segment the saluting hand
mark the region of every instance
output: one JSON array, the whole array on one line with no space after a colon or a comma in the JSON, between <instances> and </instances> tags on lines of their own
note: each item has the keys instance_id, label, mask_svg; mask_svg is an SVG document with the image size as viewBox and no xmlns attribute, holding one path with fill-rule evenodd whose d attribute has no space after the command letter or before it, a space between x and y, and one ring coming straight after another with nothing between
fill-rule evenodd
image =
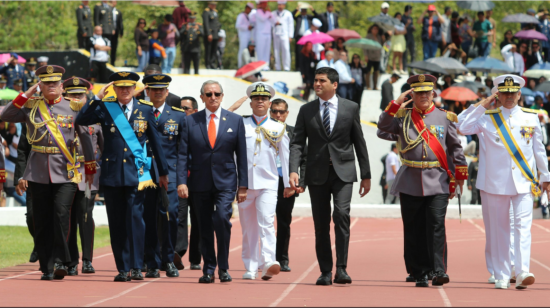
<instances>
[{"instance_id":1,"label":"saluting hand","mask_svg":"<svg viewBox=\"0 0 550 308\"><path fill-rule=\"evenodd\" d=\"M188 190L188 189L187 185L183 184L180 184L178 187L177 192L178 190L178 195L180 198L187 199L189 195Z\"/></svg>"},{"instance_id":2,"label":"saluting hand","mask_svg":"<svg viewBox=\"0 0 550 308\"><path fill-rule=\"evenodd\" d=\"M406 104L410 103L412 100L405 102L406 97L414 90L412 88L402 93L401 94L395 102L397 104L401 105L405 103Z\"/></svg>"},{"instance_id":3,"label":"saluting hand","mask_svg":"<svg viewBox=\"0 0 550 308\"><path fill-rule=\"evenodd\" d=\"M110 82L110 83L106 85L102 88L100 90L97 94L96 96L100 99L100 100L104 98L106 94L107 88L111 86L115 82Z\"/></svg>"},{"instance_id":4,"label":"saluting hand","mask_svg":"<svg viewBox=\"0 0 550 308\"><path fill-rule=\"evenodd\" d=\"M38 88L42 83L43 82L38 82L40 83L37 83L28 89L24 94L27 98L29 98L33 96L38 90Z\"/></svg>"},{"instance_id":5,"label":"saluting hand","mask_svg":"<svg viewBox=\"0 0 550 308\"><path fill-rule=\"evenodd\" d=\"M497 92L486 98L481 101L480 102L480 103L483 107L487 109L490 105L495 99L497 95L498 92Z\"/></svg>"}]
</instances>

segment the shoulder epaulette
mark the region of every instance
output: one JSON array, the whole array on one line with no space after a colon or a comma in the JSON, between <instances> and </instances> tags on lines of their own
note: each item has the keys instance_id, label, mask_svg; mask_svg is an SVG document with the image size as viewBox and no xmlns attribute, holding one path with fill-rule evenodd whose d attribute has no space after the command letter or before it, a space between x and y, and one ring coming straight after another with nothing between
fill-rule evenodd
<instances>
[{"instance_id":1,"label":"shoulder epaulette","mask_svg":"<svg viewBox=\"0 0 550 308\"><path fill-rule=\"evenodd\" d=\"M69 98L70 104L70 108L74 111L80 111L84 104L78 100Z\"/></svg>"},{"instance_id":2,"label":"shoulder epaulette","mask_svg":"<svg viewBox=\"0 0 550 308\"><path fill-rule=\"evenodd\" d=\"M401 118L405 117L406 113L413 109L411 108L406 108L402 109L399 109L395 116L395 118Z\"/></svg>"},{"instance_id":3,"label":"shoulder epaulette","mask_svg":"<svg viewBox=\"0 0 550 308\"><path fill-rule=\"evenodd\" d=\"M144 99L140 99L139 102L139 103L144 104L149 106L153 106L153 103L145 100Z\"/></svg>"},{"instance_id":4,"label":"shoulder epaulette","mask_svg":"<svg viewBox=\"0 0 550 308\"><path fill-rule=\"evenodd\" d=\"M285 123L278 120L272 117L269 118L274 121L284 125Z\"/></svg>"},{"instance_id":5,"label":"shoulder epaulette","mask_svg":"<svg viewBox=\"0 0 550 308\"><path fill-rule=\"evenodd\" d=\"M245 115L241 117L245 118L249 118L252 116L250 115Z\"/></svg>"},{"instance_id":6,"label":"shoulder epaulette","mask_svg":"<svg viewBox=\"0 0 550 308\"><path fill-rule=\"evenodd\" d=\"M30 98L32 99L28 99L26 103L24 105L25 108L27 108L31 109L37 104L39 100L37 99Z\"/></svg>"},{"instance_id":7,"label":"shoulder epaulette","mask_svg":"<svg viewBox=\"0 0 550 308\"><path fill-rule=\"evenodd\" d=\"M446 112L446 116L448 120L454 123L458 123L458 119L457 115L453 112L448 111L444 110Z\"/></svg>"},{"instance_id":8,"label":"shoulder epaulette","mask_svg":"<svg viewBox=\"0 0 550 308\"><path fill-rule=\"evenodd\" d=\"M539 110L532 109L526 108L521 108L521 110L525 112L530 113L538 114L539 112Z\"/></svg>"},{"instance_id":9,"label":"shoulder epaulette","mask_svg":"<svg viewBox=\"0 0 550 308\"><path fill-rule=\"evenodd\" d=\"M500 113L501 111L501 109L499 108L491 110L489 110L485 111L485 114L489 114Z\"/></svg>"},{"instance_id":10,"label":"shoulder epaulette","mask_svg":"<svg viewBox=\"0 0 550 308\"><path fill-rule=\"evenodd\" d=\"M183 109L172 106L171 107L172 109L177 111L184 112L185 112Z\"/></svg>"},{"instance_id":11,"label":"shoulder epaulette","mask_svg":"<svg viewBox=\"0 0 550 308\"><path fill-rule=\"evenodd\" d=\"M109 96L111 97L104 98L103 101L106 102L113 102L117 101L117 98L113 96Z\"/></svg>"}]
</instances>

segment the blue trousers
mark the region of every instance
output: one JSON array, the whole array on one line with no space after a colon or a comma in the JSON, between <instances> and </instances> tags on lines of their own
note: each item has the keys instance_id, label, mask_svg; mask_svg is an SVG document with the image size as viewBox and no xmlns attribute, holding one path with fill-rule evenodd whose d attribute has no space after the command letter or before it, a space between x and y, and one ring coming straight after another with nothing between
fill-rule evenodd
<instances>
[{"instance_id":1,"label":"blue trousers","mask_svg":"<svg viewBox=\"0 0 550 308\"><path fill-rule=\"evenodd\" d=\"M489 55L491 50L492 46L489 42L482 42L476 39L475 44L478 48L478 56L481 57L485 57Z\"/></svg>"},{"instance_id":2,"label":"blue trousers","mask_svg":"<svg viewBox=\"0 0 550 308\"><path fill-rule=\"evenodd\" d=\"M337 94L341 97L346 99L351 100L353 99L353 88L354 84L348 83L347 84L339 83L338 86L337 90Z\"/></svg>"},{"instance_id":3,"label":"blue trousers","mask_svg":"<svg viewBox=\"0 0 550 308\"><path fill-rule=\"evenodd\" d=\"M167 47L165 48L166 56L167 56L162 62L162 72L165 74L170 74L172 69L176 54L176 47Z\"/></svg>"},{"instance_id":4,"label":"blue trousers","mask_svg":"<svg viewBox=\"0 0 550 308\"><path fill-rule=\"evenodd\" d=\"M149 55L150 57L149 51L146 51L142 50L142 56L140 56L139 57L138 52L136 48L136 55L138 62L137 72L143 72L146 66L148 65L149 61Z\"/></svg>"},{"instance_id":5,"label":"blue trousers","mask_svg":"<svg viewBox=\"0 0 550 308\"><path fill-rule=\"evenodd\" d=\"M203 274L213 275L217 266L222 270L228 270L229 266L228 262L231 231L232 225L230 221L232 214L232 203L236 195L236 191L225 190L221 191L214 189L212 191L200 192L191 192L193 195L192 202L198 216L200 235L200 246L204 261ZM216 250L214 246L214 233L217 241L217 258L216 255Z\"/></svg>"},{"instance_id":6,"label":"blue trousers","mask_svg":"<svg viewBox=\"0 0 550 308\"><path fill-rule=\"evenodd\" d=\"M132 269L141 269L143 263L145 231L145 224L143 218L145 190L138 191L137 187L129 186L118 187L104 186L104 195L108 219L111 243L113 253L116 265L118 271L123 271L128 272Z\"/></svg>"},{"instance_id":7,"label":"blue trousers","mask_svg":"<svg viewBox=\"0 0 550 308\"><path fill-rule=\"evenodd\" d=\"M436 55L436 54L438 47L438 42L435 42L430 40L427 40L423 41L423 60L426 60L430 58L434 58Z\"/></svg>"},{"instance_id":8,"label":"blue trousers","mask_svg":"<svg viewBox=\"0 0 550 308\"><path fill-rule=\"evenodd\" d=\"M168 211L169 219L168 221L167 211L159 200L160 188L150 189L146 189L146 193L143 217L145 222L145 251L144 258L147 265L148 269L159 269L162 263L169 263L173 262L176 241L177 237L178 217L178 211L179 201L177 193L176 183L171 183L167 192L169 201Z\"/></svg>"}]
</instances>

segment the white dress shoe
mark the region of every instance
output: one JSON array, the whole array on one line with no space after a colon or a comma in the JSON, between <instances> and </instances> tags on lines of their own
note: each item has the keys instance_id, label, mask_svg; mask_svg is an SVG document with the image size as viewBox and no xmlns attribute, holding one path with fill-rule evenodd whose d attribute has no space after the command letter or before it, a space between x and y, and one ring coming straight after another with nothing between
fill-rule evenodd
<instances>
[{"instance_id":1,"label":"white dress shoe","mask_svg":"<svg viewBox=\"0 0 550 308\"><path fill-rule=\"evenodd\" d=\"M531 273L523 272L517 277L516 284L516 289L525 289L528 288L526 287L535 283L535 276Z\"/></svg>"},{"instance_id":2,"label":"white dress shoe","mask_svg":"<svg viewBox=\"0 0 550 308\"><path fill-rule=\"evenodd\" d=\"M261 278L264 280L268 280L272 278L275 275L279 274L280 270L280 263L276 261L272 261L274 262L267 263L262 272L263 273Z\"/></svg>"},{"instance_id":3,"label":"white dress shoe","mask_svg":"<svg viewBox=\"0 0 550 308\"><path fill-rule=\"evenodd\" d=\"M250 271L246 271L244 275L243 273L243 279L255 280L256 278L257 273L255 272Z\"/></svg>"},{"instance_id":4,"label":"white dress shoe","mask_svg":"<svg viewBox=\"0 0 550 308\"><path fill-rule=\"evenodd\" d=\"M500 280L495 280L495 288L498 289L508 289L510 286L510 284L508 280L506 279L502 279Z\"/></svg>"},{"instance_id":5,"label":"white dress shoe","mask_svg":"<svg viewBox=\"0 0 550 308\"><path fill-rule=\"evenodd\" d=\"M495 277L494 275L490 275L492 276L488 279L488 283L491 284L495 284Z\"/></svg>"}]
</instances>

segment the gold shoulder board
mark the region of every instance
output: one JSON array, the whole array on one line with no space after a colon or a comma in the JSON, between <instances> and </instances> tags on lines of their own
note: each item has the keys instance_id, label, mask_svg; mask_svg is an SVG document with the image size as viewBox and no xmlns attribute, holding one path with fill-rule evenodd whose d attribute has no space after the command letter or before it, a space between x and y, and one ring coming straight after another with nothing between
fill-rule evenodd
<instances>
[{"instance_id":1,"label":"gold shoulder board","mask_svg":"<svg viewBox=\"0 0 550 308\"><path fill-rule=\"evenodd\" d=\"M446 111L446 115L448 120L455 123L458 123L458 119L456 114L452 112L448 111Z\"/></svg>"},{"instance_id":2,"label":"gold shoulder board","mask_svg":"<svg viewBox=\"0 0 550 308\"><path fill-rule=\"evenodd\" d=\"M413 109L410 108L406 108L402 109L399 109L395 116L395 118L401 118L405 117L406 114L411 110Z\"/></svg>"},{"instance_id":3,"label":"gold shoulder board","mask_svg":"<svg viewBox=\"0 0 550 308\"><path fill-rule=\"evenodd\" d=\"M149 106L153 106L153 103L142 99L141 100L140 98L139 103L144 104Z\"/></svg>"},{"instance_id":4,"label":"gold shoulder board","mask_svg":"<svg viewBox=\"0 0 550 308\"><path fill-rule=\"evenodd\" d=\"M171 108L174 110L182 112L186 112L184 110L173 106Z\"/></svg>"},{"instance_id":5,"label":"gold shoulder board","mask_svg":"<svg viewBox=\"0 0 550 308\"><path fill-rule=\"evenodd\" d=\"M29 108L30 109L34 108L34 107L38 102L40 100L36 99L29 99L24 105L25 108Z\"/></svg>"},{"instance_id":6,"label":"gold shoulder board","mask_svg":"<svg viewBox=\"0 0 550 308\"><path fill-rule=\"evenodd\" d=\"M499 108L491 110L489 110L485 111L485 114L489 114L500 113L501 111L501 109Z\"/></svg>"},{"instance_id":7,"label":"gold shoulder board","mask_svg":"<svg viewBox=\"0 0 550 308\"><path fill-rule=\"evenodd\" d=\"M70 108L74 111L80 111L82 107L84 104L77 100L71 99L70 100Z\"/></svg>"},{"instance_id":8,"label":"gold shoulder board","mask_svg":"<svg viewBox=\"0 0 550 308\"><path fill-rule=\"evenodd\" d=\"M526 108L522 108L521 107L522 111L529 113L531 113L538 114L539 112L539 110L532 109Z\"/></svg>"},{"instance_id":9,"label":"gold shoulder board","mask_svg":"<svg viewBox=\"0 0 550 308\"><path fill-rule=\"evenodd\" d=\"M106 98L104 98L103 101L106 102L113 102L117 101L116 97L112 96Z\"/></svg>"}]
</instances>

